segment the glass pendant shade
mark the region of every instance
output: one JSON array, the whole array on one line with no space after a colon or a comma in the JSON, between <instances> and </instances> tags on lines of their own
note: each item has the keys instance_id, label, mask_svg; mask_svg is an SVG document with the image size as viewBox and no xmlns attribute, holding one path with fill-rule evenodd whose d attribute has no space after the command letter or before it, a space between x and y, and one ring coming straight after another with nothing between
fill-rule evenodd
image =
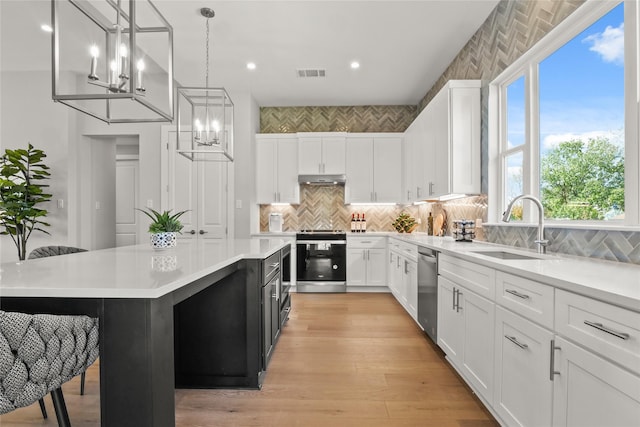
<instances>
[{"instance_id":1,"label":"glass pendant shade","mask_svg":"<svg viewBox=\"0 0 640 427\"><path fill-rule=\"evenodd\" d=\"M53 31L52 36L52 99L108 123L163 122L172 121L174 113L173 102L173 29L150 0L52 0Z\"/></svg>"},{"instance_id":2,"label":"glass pendant shade","mask_svg":"<svg viewBox=\"0 0 640 427\"><path fill-rule=\"evenodd\" d=\"M178 91L177 110L177 144L177 152L193 161L233 161L233 113L234 105L228 94L224 88L188 87L180 87Z\"/></svg>"}]
</instances>

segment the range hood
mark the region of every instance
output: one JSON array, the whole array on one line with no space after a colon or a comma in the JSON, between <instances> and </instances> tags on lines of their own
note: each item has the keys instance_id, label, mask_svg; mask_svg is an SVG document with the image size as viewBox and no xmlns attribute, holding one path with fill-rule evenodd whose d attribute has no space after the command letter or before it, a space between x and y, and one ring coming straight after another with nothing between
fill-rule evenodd
<instances>
[{"instance_id":1,"label":"range hood","mask_svg":"<svg viewBox=\"0 0 640 427\"><path fill-rule=\"evenodd\" d=\"M319 185L344 185L346 181L346 176L343 174L339 174L335 175L298 175L298 181L300 184Z\"/></svg>"}]
</instances>

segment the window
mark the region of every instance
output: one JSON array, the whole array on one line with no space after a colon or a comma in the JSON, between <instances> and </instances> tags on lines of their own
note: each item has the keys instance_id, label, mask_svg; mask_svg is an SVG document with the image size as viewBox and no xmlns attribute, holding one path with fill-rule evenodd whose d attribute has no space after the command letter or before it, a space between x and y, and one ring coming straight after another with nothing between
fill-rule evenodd
<instances>
[{"instance_id":1,"label":"window","mask_svg":"<svg viewBox=\"0 0 640 427\"><path fill-rule=\"evenodd\" d=\"M545 217L549 220L578 221L610 221L637 225L637 211L627 217L625 210L630 201L633 212L639 198L637 185L625 191L625 170L638 170L638 157L625 158L625 146L635 145L631 151L637 153L637 138L635 131L626 132L625 123L637 126L637 112L625 108L625 93L636 93L638 77L629 78L630 70L625 74L625 63L636 63L636 49L625 49L625 25L636 28L636 6L623 2L587 2L563 23L514 64L493 83L492 92L498 95L498 139L492 139L497 160L493 165L492 177L500 183L492 188L499 197L490 197L493 212L500 212L518 194L532 194L540 198L545 208ZM531 207L526 203L512 210L512 220L535 220L527 210ZM633 8L625 15L625 8ZM635 119L628 121L630 113Z\"/></svg>"}]
</instances>

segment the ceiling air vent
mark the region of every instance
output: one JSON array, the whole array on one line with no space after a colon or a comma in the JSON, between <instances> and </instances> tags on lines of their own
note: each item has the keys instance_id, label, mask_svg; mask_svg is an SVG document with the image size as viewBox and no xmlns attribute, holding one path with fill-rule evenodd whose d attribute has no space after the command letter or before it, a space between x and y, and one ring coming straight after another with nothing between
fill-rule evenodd
<instances>
[{"instance_id":1,"label":"ceiling air vent","mask_svg":"<svg viewBox=\"0 0 640 427\"><path fill-rule=\"evenodd\" d=\"M324 69L298 69L297 72L297 76L301 78L314 78L325 77L326 75L326 70Z\"/></svg>"}]
</instances>

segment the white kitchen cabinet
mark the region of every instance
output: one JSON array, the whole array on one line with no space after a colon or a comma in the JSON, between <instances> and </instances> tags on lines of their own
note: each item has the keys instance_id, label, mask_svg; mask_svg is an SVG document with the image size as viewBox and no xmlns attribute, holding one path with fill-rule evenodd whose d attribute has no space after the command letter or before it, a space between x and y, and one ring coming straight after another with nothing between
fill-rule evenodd
<instances>
[{"instance_id":1,"label":"white kitchen cabinet","mask_svg":"<svg viewBox=\"0 0 640 427\"><path fill-rule=\"evenodd\" d=\"M298 173L301 175L344 175L346 172L346 133L298 133Z\"/></svg>"},{"instance_id":2,"label":"white kitchen cabinet","mask_svg":"<svg viewBox=\"0 0 640 427\"><path fill-rule=\"evenodd\" d=\"M298 157L298 143L295 135L287 134L264 134L256 136L256 180L257 204L290 203L296 204L300 202L297 165Z\"/></svg>"},{"instance_id":3,"label":"white kitchen cabinet","mask_svg":"<svg viewBox=\"0 0 640 427\"><path fill-rule=\"evenodd\" d=\"M358 134L351 134L347 137L346 148L346 170L345 203L396 203L402 201L402 172L401 168L402 162L402 140L401 136Z\"/></svg>"},{"instance_id":4,"label":"white kitchen cabinet","mask_svg":"<svg viewBox=\"0 0 640 427\"><path fill-rule=\"evenodd\" d=\"M553 333L516 314L501 307L496 307L495 358L494 362L495 378L494 382L495 386L493 405L495 410L508 426L550 426L552 421L553 383L549 379L550 363L550 346L553 339Z\"/></svg>"},{"instance_id":5,"label":"white kitchen cabinet","mask_svg":"<svg viewBox=\"0 0 640 427\"><path fill-rule=\"evenodd\" d=\"M410 315L417 321L417 317L418 281L417 273L418 267L417 261L408 258L404 260L404 276L403 281L406 292L406 308Z\"/></svg>"},{"instance_id":6,"label":"white kitchen cabinet","mask_svg":"<svg viewBox=\"0 0 640 427\"><path fill-rule=\"evenodd\" d=\"M640 376L628 371L609 361L558 336L555 341L556 345L554 367L555 373L553 384L553 426L597 427L604 426L629 427L638 426L640 421Z\"/></svg>"},{"instance_id":7,"label":"white kitchen cabinet","mask_svg":"<svg viewBox=\"0 0 640 427\"><path fill-rule=\"evenodd\" d=\"M393 239L390 239L388 248L394 254L395 262L395 268L393 277L391 290L395 297L416 322L417 320L417 304L418 292L417 288L418 284L417 271L417 245Z\"/></svg>"},{"instance_id":8,"label":"white kitchen cabinet","mask_svg":"<svg viewBox=\"0 0 640 427\"><path fill-rule=\"evenodd\" d=\"M410 170L411 176L405 177L406 185L405 191L412 201L443 198L455 194L478 194L481 190L480 131L481 133L480 80L452 80L447 83L418 116L406 131L405 136L410 142L404 147L411 151L405 155L405 168Z\"/></svg>"},{"instance_id":9,"label":"white kitchen cabinet","mask_svg":"<svg viewBox=\"0 0 640 427\"><path fill-rule=\"evenodd\" d=\"M458 293L459 287L453 282L442 276L438 276L438 325L437 338L438 344L444 351L452 362L457 363L462 359L464 340L464 314L458 306Z\"/></svg>"},{"instance_id":10,"label":"white kitchen cabinet","mask_svg":"<svg viewBox=\"0 0 640 427\"><path fill-rule=\"evenodd\" d=\"M384 237L377 237L365 238L348 236L347 243L347 287L356 286L362 287L367 286L386 287L387 272L386 241Z\"/></svg>"},{"instance_id":11,"label":"white kitchen cabinet","mask_svg":"<svg viewBox=\"0 0 640 427\"><path fill-rule=\"evenodd\" d=\"M460 276L465 277L465 272L460 275L449 274L447 270L442 270L439 265L438 287L439 291L438 318L438 343L454 365L478 393L488 402L493 402L493 383L494 337L495 303L491 300L483 297L473 292L467 287L461 285ZM455 263L456 259L442 254L440 260L450 260ZM485 288L483 283L479 288Z\"/></svg>"}]
</instances>

